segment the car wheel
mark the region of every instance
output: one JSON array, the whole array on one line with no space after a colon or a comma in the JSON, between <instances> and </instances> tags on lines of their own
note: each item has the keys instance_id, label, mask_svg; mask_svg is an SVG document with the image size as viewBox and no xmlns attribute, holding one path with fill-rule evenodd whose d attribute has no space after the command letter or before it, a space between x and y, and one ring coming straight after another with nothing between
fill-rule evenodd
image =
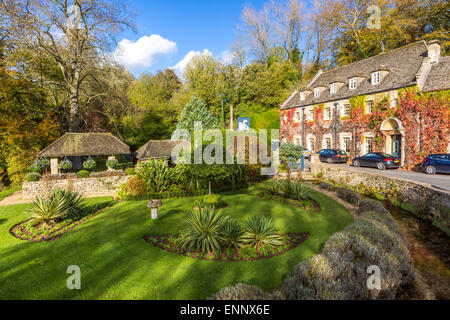
<instances>
[{"instance_id":1,"label":"car wheel","mask_svg":"<svg viewBox=\"0 0 450 320\"><path fill-rule=\"evenodd\" d=\"M330 158L328 158L327 161L328 164L332 164L333 162L334 161Z\"/></svg>"},{"instance_id":2,"label":"car wheel","mask_svg":"<svg viewBox=\"0 0 450 320\"><path fill-rule=\"evenodd\" d=\"M353 166L356 167L360 167L360 162L358 160L354 160L356 161L353 161Z\"/></svg>"},{"instance_id":3,"label":"car wheel","mask_svg":"<svg viewBox=\"0 0 450 320\"><path fill-rule=\"evenodd\" d=\"M429 174L435 174L436 172L436 168L434 166L430 165L426 167L426 173Z\"/></svg>"},{"instance_id":4,"label":"car wheel","mask_svg":"<svg viewBox=\"0 0 450 320\"><path fill-rule=\"evenodd\" d=\"M386 168L385 164L381 162L378 162L377 164L377 168L380 170L385 170Z\"/></svg>"}]
</instances>

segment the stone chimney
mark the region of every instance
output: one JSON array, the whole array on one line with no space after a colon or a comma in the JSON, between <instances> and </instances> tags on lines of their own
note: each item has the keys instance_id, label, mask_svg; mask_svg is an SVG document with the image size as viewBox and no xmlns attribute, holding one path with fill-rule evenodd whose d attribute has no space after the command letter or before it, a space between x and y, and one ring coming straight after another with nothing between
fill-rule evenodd
<instances>
[{"instance_id":1,"label":"stone chimney","mask_svg":"<svg viewBox=\"0 0 450 320\"><path fill-rule=\"evenodd\" d=\"M438 40L432 40L427 43L428 55L429 59L430 57L430 62L433 64L439 63L439 60L441 52L440 41Z\"/></svg>"}]
</instances>

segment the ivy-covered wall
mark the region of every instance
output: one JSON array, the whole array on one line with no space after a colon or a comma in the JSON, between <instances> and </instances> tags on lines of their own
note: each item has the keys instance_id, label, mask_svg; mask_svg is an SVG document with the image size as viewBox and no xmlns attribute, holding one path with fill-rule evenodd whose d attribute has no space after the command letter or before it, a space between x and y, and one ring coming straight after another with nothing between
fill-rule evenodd
<instances>
[{"instance_id":1,"label":"ivy-covered wall","mask_svg":"<svg viewBox=\"0 0 450 320\"><path fill-rule=\"evenodd\" d=\"M398 100L395 104L392 98L392 91L366 96L355 96L344 103L350 103L350 117L344 117L338 116L338 145L341 149L339 134L346 132L352 134L351 156L355 153L354 138L355 129L357 127L358 153L363 154L365 150L362 150L364 135L372 135L374 139L373 151L383 152L385 144L387 138L380 129L383 121L389 118L395 118L402 122L403 128L402 132L404 152L404 167L412 167L419 164L427 154L446 152L449 145L450 129L450 90L426 93L418 91L416 87L398 90ZM305 138L309 133L315 136L315 152L321 149L324 136L329 133L334 137L334 108L332 108L333 117L329 120L324 120L323 115L324 104L314 106L314 121L305 121ZM281 139L292 141L295 135L302 136L302 120L294 121L295 112L302 109L281 110ZM374 104L372 114L366 114L365 109L367 100L372 100ZM344 101L338 101L340 107Z\"/></svg>"}]
</instances>

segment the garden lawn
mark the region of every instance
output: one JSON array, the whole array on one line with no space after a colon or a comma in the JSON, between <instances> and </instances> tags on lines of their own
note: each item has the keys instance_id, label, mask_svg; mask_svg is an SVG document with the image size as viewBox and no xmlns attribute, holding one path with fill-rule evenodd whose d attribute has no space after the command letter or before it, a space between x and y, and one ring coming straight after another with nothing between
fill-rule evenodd
<instances>
[{"instance_id":1,"label":"garden lawn","mask_svg":"<svg viewBox=\"0 0 450 320\"><path fill-rule=\"evenodd\" d=\"M277 201L268 200L249 194L225 195L224 199L230 206L223 211L228 215L243 222L252 215L265 215L271 217L281 233L310 232L309 238L296 248L276 257L256 261L234 262L227 263L198 260L162 250L143 240L143 235L177 233L184 227L185 212L194 205L195 198L185 198L166 200L160 210L160 220L151 221L147 201L123 202L115 205L86 223L77 227L57 240L48 242L32 243L14 238L9 232L10 227L28 218L23 211L29 205L17 205L0 208L0 299L206 299L221 288L241 282L256 285L268 290L279 287L286 276L297 263L318 253L327 239L335 232L342 229L353 220L345 208L324 195L313 191L312 196L322 207L322 213L310 213ZM70 264L81 267L81 290L70 290L66 288L66 280L70 275L65 272ZM97 203L111 200L111 198L98 198L88 200Z\"/></svg>"},{"instance_id":2,"label":"garden lawn","mask_svg":"<svg viewBox=\"0 0 450 320\"><path fill-rule=\"evenodd\" d=\"M17 191L21 190L22 188L22 186L14 186L5 189L1 191L0 192L0 201L8 197Z\"/></svg>"}]
</instances>

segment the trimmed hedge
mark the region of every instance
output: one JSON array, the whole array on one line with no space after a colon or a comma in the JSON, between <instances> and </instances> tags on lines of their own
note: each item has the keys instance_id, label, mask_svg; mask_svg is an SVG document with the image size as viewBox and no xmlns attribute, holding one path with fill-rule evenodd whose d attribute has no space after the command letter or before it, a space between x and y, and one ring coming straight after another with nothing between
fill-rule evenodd
<instances>
[{"instance_id":1,"label":"trimmed hedge","mask_svg":"<svg viewBox=\"0 0 450 320\"><path fill-rule=\"evenodd\" d=\"M90 172L86 170L81 170L77 172L77 177L80 178L88 178L90 174Z\"/></svg>"},{"instance_id":2,"label":"trimmed hedge","mask_svg":"<svg viewBox=\"0 0 450 320\"><path fill-rule=\"evenodd\" d=\"M342 231L334 234L326 242L322 253L299 263L285 280L280 290L275 292L271 295L263 293L253 287L239 285L221 290L214 298L219 299L251 299L255 297L268 299L278 297L282 299L305 300L347 300L370 299L395 299L400 289L411 285L413 281L413 272L412 261L404 238L391 215L380 202L372 200L364 200L360 202L358 219ZM367 283L368 276L367 268L372 265L379 266L381 274L381 289L367 289Z\"/></svg>"},{"instance_id":3,"label":"trimmed hedge","mask_svg":"<svg viewBox=\"0 0 450 320\"><path fill-rule=\"evenodd\" d=\"M357 192L349 189L343 188L338 188L337 191L337 196L342 199L352 204L357 205L360 203L361 199L361 195Z\"/></svg>"},{"instance_id":4,"label":"trimmed hedge","mask_svg":"<svg viewBox=\"0 0 450 320\"><path fill-rule=\"evenodd\" d=\"M26 175L24 180L27 182L33 182L40 181L42 176L37 173L30 173Z\"/></svg>"}]
</instances>

